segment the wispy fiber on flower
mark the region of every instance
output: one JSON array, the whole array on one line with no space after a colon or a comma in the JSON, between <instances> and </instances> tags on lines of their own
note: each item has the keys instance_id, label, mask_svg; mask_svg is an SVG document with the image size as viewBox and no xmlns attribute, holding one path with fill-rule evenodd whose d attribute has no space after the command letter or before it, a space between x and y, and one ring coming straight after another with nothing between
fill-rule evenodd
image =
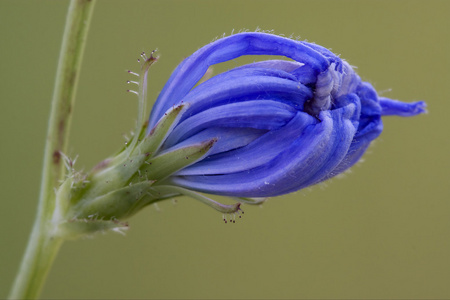
<instances>
[{"instance_id":1,"label":"wispy fiber on flower","mask_svg":"<svg viewBox=\"0 0 450 300\"><path fill-rule=\"evenodd\" d=\"M175 70L157 99L150 116L149 129L153 128L169 109L183 103L185 110L177 122L168 133L159 153L168 153L187 146L211 141L215 143L203 158L171 175L160 183L174 185L202 192L239 197L268 197L289 193L323 181L344 171L356 163L370 144L382 131L381 115L413 116L425 112L425 102L405 103L380 97L369 83L363 82L348 63L321 46L264 33L242 33L223 38L205 46L184 60ZM292 60L268 60L245 65L217 75L196 86L210 66L237 58L245 55L269 55L284 56Z\"/></svg>"}]
</instances>

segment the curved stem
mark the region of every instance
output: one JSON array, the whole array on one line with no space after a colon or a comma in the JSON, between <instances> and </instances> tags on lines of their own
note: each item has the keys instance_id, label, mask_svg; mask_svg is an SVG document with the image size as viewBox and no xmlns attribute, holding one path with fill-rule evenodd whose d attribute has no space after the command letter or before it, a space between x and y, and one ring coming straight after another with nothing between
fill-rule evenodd
<instances>
[{"instance_id":1,"label":"curved stem","mask_svg":"<svg viewBox=\"0 0 450 300\"><path fill-rule=\"evenodd\" d=\"M69 130L82 57L89 25L94 5L94 0L71 0L68 11L62 45L58 64L47 134L40 194L37 215L24 257L9 297L14 299L33 298L38 297L53 261L62 243L62 239L51 236L53 225L51 221L55 206L56 198L54 190L66 176L63 155L67 148Z\"/></svg>"}]
</instances>

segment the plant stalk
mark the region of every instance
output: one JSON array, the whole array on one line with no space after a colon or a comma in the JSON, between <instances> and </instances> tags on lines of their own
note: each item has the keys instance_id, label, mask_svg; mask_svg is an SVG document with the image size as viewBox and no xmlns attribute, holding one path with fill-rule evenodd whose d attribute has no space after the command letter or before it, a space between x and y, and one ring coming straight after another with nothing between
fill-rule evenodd
<instances>
[{"instance_id":1,"label":"plant stalk","mask_svg":"<svg viewBox=\"0 0 450 300\"><path fill-rule=\"evenodd\" d=\"M9 296L10 299L35 299L39 296L48 273L59 249L62 244L63 240L52 235L55 224L52 219L56 203L55 190L66 177L66 171L63 153L66 153L68 142L68 135L70 127L78 79L89 26L94 6L96 0L71 0L68 11L57 70L46 139L41 186L37 214L26 250L18 273Z\"/></svg>"}]
</instances>

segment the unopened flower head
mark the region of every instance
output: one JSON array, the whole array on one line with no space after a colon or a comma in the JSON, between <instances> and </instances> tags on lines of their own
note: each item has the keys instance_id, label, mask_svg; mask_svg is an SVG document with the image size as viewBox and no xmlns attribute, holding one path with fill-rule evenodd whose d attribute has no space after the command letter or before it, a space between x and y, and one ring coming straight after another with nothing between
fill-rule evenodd
<instances>
[{"instance_id":1,"label":"unopened flower head","mask_svg":"<svg viewBox=\"0 0 450 300\"><path fill-rule=\"evenodd\" d=\"M184 110L170 129L156 155L168 154L190 146L211 143L204 155L156 184L167 184L207 193L240 197L269 197L293 192L318 183L341 173L349 168L359 160L373 140L378 137L383 128L381 117L385 115L412 116L425 112L425 103L421 101L408 104L378 96L371 84L362 81L349 64L325 48L314 44L263 33L242 33L220 39L203 47L187 58L177 67L163 89L153 108L149 121L149 131L173 108L183 104ZM291 60L268 60L237 67L198 84L210 66L238 58L245 55L266 55L283 56Z\"/></svg>"},{"instance_id":2,"label":"unopened flower head","mask_svg":"<svg viewBox=\"0 0 450 300\"><path fill-rule=\"evenodd\" d=\"M371 85L362 81L349 64L321 46L264 33L242 33L221 39L203 47L187 58L177 67L157 99L148 121L144 121L148 69L158 58L142 54L140 73L129 72L139 80L129 82L138 86L139 111L138 124L133 137L119 153L103 161L88 173L77 176L69 176L57 191L57 211L54 215L55 234L69 238L89 235L98 231L126 229L126 224L120 221L128 218L147 206L162 200L185 195L198 200L223 213L225 217L241 212L241 203L260 204L265 198L290 193L326 180L345 171L358 161L371 143L382 131L381 116L386 115L412 116L425 112L425 102L405 103L380 97ZM210 66L246 55L263 55L284 56L287 60L267 60L240 66L202 81ZM198 192L234 197L238 201L230 205L222 204Z\"/></svg>"}]
</instances>

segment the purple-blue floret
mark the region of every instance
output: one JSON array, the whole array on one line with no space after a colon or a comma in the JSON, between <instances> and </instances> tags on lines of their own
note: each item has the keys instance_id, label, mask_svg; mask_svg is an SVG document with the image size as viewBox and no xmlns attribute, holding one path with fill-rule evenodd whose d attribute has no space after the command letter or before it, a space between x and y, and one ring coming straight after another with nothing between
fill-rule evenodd
<instances>
[{"instance_id":1,"label":"purple-blue floret","mask_svg":"<svg viewBox=\"0 0 450 300\"><path fill-rule=\"evenodd\" d=\"M150 115L149 129L153 128L169 109L182 103L188 106L167 137L160 151L165 152L214 139L218 139L205 157L165 179L166 183L206 193L242 197L271 197L296 191L323 181L341 173L349 168L359 160L373 140L378 137L383 128L381 115L413 116L425 112L425 102L405 103L378 96L375 90L369 83L363 82L348 63L321 46L266 33L242 33L220 39L201 48L182 62L173 73L160 94ZM210 66L237 58L246 55L266 55L283 56L291 60L268 60L237 67L198 84Z\"/></svg>"}]
</instances>

